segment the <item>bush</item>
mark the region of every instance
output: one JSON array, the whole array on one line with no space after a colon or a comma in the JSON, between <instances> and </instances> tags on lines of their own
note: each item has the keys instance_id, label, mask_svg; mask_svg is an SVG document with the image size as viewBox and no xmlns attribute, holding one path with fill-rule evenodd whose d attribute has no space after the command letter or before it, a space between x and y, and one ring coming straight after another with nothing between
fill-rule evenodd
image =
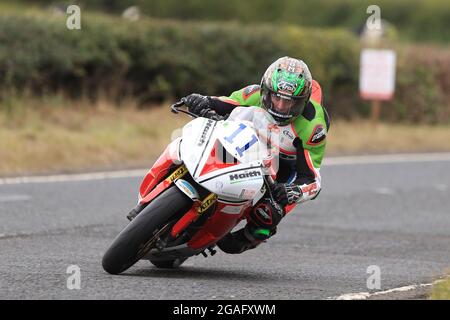
<instances>
[{"instance_id":1,"label":"bush","mask_svg":"<svg viewBox=\"0 0 450 320\"><path fill-rule=\"evenodd\" d=\"M84 8L99 10L120 14L123 10L132 5L137 5L146 16L161 18L171 18L183 20L213 20L227 21L232 20L244 23L288 23L306 27L345 27L352 30L356 30L364 24L369 15L365 12L369 5L378 5L381 10L381 17L394 25L399 31L402 38L410 40L447 42L450 37L450 2L445 0L341 0L337 1L323 0L276 0L254 0L250 1L234 0L183 0L83 0L38 0L29 1L24 0L20 2L45 5L56 3L72 4L77 3Z\"/></svg>"},{"instance_id":2,"label":"bush","mask_svg":"<svg viewBox=\"0 0 450 320\"><path fill-rule=\"evenodd\" d=\"M82 14L82 30L67 30L64 17L34 14L33 16L10 15L0 15L0 95L6 96L11 91L25 91L40 95L64 92L74 98L88 97L94 100L101 95L117 102L132 97L144 104L178 98L192 92L214 95L226 95L248 83L258 83L266 67L279 56L288 55L303 58L308 64L314 76L323 86L325 104L333 116L343 116L366 115L369 104L360 100L358 94L358 80L359 40L348 31L309 29L292 26L261 25L247 26L237 23L192 23L147 19L134 23L97 14ZM449 63L447 51L435 50L432 55L425 55L421 52L408 49L400 51L396 99L384 109L386 118L400 120L434 122L448 121Z\"/></svg>"}]
</instances>

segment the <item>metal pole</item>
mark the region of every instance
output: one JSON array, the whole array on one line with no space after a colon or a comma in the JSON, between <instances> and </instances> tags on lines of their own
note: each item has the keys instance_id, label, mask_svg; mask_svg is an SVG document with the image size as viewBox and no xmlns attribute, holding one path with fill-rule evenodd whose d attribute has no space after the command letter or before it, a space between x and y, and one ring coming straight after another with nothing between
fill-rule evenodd
<instances>
[{"instance_id":1,"label":"metal pole","mask_svg":"<svg viewBox=\"0 0 450 320\"><path fill-rule=\"evenodd\" d=\"M380 116L381 106L381 101L379 100L372 100L371 111L371 121L374 126L375 126L378 124Z\"/></svg>"}]
</instances>

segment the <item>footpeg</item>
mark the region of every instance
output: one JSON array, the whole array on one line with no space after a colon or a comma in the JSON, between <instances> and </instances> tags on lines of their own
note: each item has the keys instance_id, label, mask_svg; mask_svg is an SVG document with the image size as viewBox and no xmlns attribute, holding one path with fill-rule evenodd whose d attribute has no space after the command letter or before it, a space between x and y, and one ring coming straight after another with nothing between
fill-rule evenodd
<instances>
[{"instance_id":1,"label":"footpeg","mask_svg":"<svg viewBox=\"0 0 450 320\"><path fill-rule=\"evenodd\" d=\"M128 213L127 218L130 222L131 221L138 215L138 212L134 209L133 209Z\"/></svg>"},{"instance_id":2,"label":"footpeg","mask_svg":"<svg viewBox=\"0 0 450 320\"><path fill-rule=\"evenodd\" d=\"M155 246L158 251L162 251L165 247L166 246L166 242L161 239L162 238L158 238L155 243Z\"/></svg>"},{"instance_id":3,"label":"footpeg","mask_svg":"<svg viewBox=\"0 0 450 320\"><path fill-rule=\"evenodd\" d=\"M132 221L142 210L145 206L146 205L139 204L128 213L127 218L130 221Z\"/></svg>"}]
</instances>

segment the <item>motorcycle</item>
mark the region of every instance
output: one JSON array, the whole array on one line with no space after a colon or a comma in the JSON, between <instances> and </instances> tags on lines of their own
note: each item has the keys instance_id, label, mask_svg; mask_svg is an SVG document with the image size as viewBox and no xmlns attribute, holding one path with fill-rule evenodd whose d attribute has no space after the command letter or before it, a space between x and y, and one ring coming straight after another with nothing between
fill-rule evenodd
<instances>
[{"instance_id":1,"label":"motorcycle","mask_svg":"<svg viewBox=\"0 0 450 320\"><path fill-rule=\"evenodd\" d=\"M261 108L255 107L236 107L226 120L219 117L200 117L183 108L184 103L180 101L171 106L172 112L177 114L183 112L195 118L184 126L180 137L171 142L144 178L139 189L138 203L127 216L130 221L114 240L103 256L102 265L105 271L111 274L118 274L126 270L142 259L148 260L158 268L178 268L187 258L201 254L205 257L216 254L215 244L227 234L249 214L251 208L264 196L272 197L271 186L274 182L278 164L278 152L276 148L279 131L271 115Z\"/></svg>"}]
</instances>

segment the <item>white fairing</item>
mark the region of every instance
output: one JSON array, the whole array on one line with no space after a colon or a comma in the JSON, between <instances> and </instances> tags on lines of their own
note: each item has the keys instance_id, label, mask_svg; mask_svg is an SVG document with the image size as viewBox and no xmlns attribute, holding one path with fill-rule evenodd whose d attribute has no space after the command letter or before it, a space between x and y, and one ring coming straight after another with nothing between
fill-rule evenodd
<instances>
[{"instance_id":1,"label":"white fairing","mask_svg":"<svg viewBox=\"0 0 450 320\"><path fill-rule=\"evenodd\" d=\"M181 158L190 173L194 178L197 176L195 172L202 172L199 164L202 159L202 156L209 155L206 149L209 146L209 153L211 150L211 145L213 130L217 123L216 121L200 117L191 121L183 127L182 138L180 146L180 152Z\"/></svg>"},{"instance_id":2,"label":"white fairing","mask_svg":"<svg viewBox=\"0 0 450 320\"><path fill-rule=\"evenodd\" d=\"M270 158L272 150L267 147L266 143L260 140L260 136L267 136L267 127L273 127L273 120L268 113L260 108L252 107L239 107L234 109L227 120L217 121L204 118L197 118L188 123L183 129L180 151L181 159L194 179L205 188L217 194L220 198L236 202L252 200L255 204L263 195L264 176L263 165L263 160ZM229 166L223 167L224 159ZM262 130L266 131L261 135Z\"/></svg>"},{"instance_id":3,"label":"white fairing","mask_svg":"<svg viewBox=\"0 0 450 320\"><path fill-rule=\"evenodd\" d=\"M261 169L261 162L256 162L249 164L241 164L228 168L215 171L195 179L204 187L220 196L222 198L237 201L251 200L258 196L264 183L263 177L263 173Z\"/></svg>"}]
</instances>

